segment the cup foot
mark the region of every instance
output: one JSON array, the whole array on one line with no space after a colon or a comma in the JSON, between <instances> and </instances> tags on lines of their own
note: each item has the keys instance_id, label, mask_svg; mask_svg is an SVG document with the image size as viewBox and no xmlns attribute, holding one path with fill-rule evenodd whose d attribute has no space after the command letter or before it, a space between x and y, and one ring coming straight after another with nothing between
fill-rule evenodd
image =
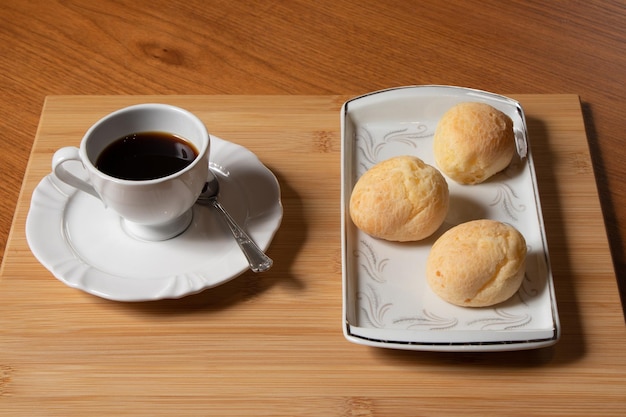
<instances>
[{"instance_id":1,"label":"cup foot","mask_svg":"<svg viewBox=\"0 0 626 417\"><path fill-rule=\"evenodd\" d=\"M132 222L126 220L122 220L122 226L126 233L135 238L146 241L164 241L176 237L185 231L191 223L193 215L192 213L192 209L190 209L179 217L167 223L156 225L145 225Z\"/></svg>"}]
</instances>

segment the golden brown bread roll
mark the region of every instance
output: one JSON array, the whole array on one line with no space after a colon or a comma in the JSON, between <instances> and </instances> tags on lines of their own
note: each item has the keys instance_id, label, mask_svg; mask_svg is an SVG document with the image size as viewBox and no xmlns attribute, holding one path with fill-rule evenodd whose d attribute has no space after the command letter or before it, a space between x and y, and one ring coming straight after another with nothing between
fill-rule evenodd
<instances>
[{"instance_id":1,"label":"golden brown bread roll","mask_svg":"<svg viewBox=\"0 0 626 417\"><path fill-rule=\"evenodd\" d=\"M398 156L378 163L361 176L353 188L349 204L350 215L355 225L364 232L374 237L392 241L414 241L426 238L438 229L446 217L449 201L448 185L442 174L436 169L415 156Z\"/></svg>"},{"instance_id":2,"label":"golden brown bread roll","mask_svg":"<svg viewBox=\"0 0 626 417\"><path fill-rule=\"evenodd\" d=\"M461 224L447 231L435 242L427 259L426 276L431 289L445 301L461 306L476 307L490 306L506 300L517 292L522 282L525 273L526 243L521 233L515 227L493 220L476 220Z\"/></svg>"},{"instance_id":3,"label":"golden brown bread roll","mask_svg":"<svg viewBox=\"0 0 626 417\"><path fill-rule=\"evenodd\" d=\"M462 184L478 184L506 168L510 163L516 150L512 119L506 115L488 104L472 102L458 104L449 109L442 117L438 124L434 135L433 148L436 164L440 170L454 180Z\"/></svg>"}]
</instances>

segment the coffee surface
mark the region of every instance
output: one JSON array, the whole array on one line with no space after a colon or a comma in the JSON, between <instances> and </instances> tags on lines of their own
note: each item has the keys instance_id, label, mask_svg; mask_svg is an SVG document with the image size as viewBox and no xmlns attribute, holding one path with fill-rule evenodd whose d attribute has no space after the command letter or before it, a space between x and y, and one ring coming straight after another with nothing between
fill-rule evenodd
<instances>
[{"instance_id":1,"label":"coffee surface","mask_svg":"<svg viewBox=\"0 0 626 417\"><path fill-rule=\"evenodd\" d=\"M193 145L181 137L164 132L138 132L119 138L106 147L98 157L96 163L96 167L105 174L118 178L128 180L147 180L165 177L181 170L190 165L197 156L198 152Z\"/></svg>"}]
</instances>

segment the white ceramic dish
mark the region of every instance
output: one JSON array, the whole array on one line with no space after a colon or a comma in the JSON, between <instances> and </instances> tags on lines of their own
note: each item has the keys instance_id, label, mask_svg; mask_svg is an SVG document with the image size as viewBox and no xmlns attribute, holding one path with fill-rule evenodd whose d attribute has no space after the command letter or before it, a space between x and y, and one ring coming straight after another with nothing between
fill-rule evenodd
<instances>
[{"instance_id":1,"label":"white ceramic dish","mask_svg":"<svg viewBox=\"0 0 626 417\"><path fill-rule=\"evenodd\" d=\"M104 298L120 301L142 301L183 297L223 283L248 270L248 264L228 229L212 207L194 205L192 224L184 233L172 239L159 242L141 241L131 237L124 231L119 216L103 207L100 201L61 182L52 174L48 174L34 190L26 224L26 236L33 254L55 277L70 286ZM275 177L252 152L243 147L212 136L210 165L220 179L220 201L263 250L267 249L282 220L282 209L279 185Z\"/></svg>"},{"instance_id":2,"label":"white ceramic dish","mask_svg":"<svg viewBox=\"0 0 626 417\"><path fill-rule=\"evenodd\" d=\"M415 350L448 351L493 351L531 349L555 344L561 333L532 156L528 144L526 123L523 111L519 103L509 98L477 90L445 86L414 86L379 91L347 101L342 108L341 117L342 139L342 202L343 310L343 329L345 337L352 342L371 346ZM393 156L408 154L418 156L427 163L436 166L432 151L432 142L435 128L441 115L453 105L465 101L485 102L508 114L513 120L519 154L506 170L481 185L463 186L448 178L451 202L447 218L440 230L424 241L411 243L396 243L375 239L357 229L350 220L348 206L351 190L360 176L374 164ZM490 308L463 308L446 303L431 291L425 279L425 263L431 246L444 231L455 225L479 218L489 218L513 224L525 237L528 247L525 279L519 291L512 299Z\"/></svg>"}]
</instances>

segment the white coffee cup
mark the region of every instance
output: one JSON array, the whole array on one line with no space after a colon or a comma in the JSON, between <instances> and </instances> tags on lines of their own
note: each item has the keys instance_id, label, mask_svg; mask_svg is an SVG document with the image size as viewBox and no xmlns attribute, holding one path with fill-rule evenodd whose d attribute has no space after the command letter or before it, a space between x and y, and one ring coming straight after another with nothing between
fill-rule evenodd
<instances>
[{"instance_id":1,"label":"white coffee cup","mask_svg":"<svg viewBox=\"0 0 626 417\"><path fill-rule=\"evenodd\" d=\"M140 104L118 110L97 121L85 134L78 148L72 146L61 148L55 152L52 162L53 172L60 180L101 200L107 208L116 212L122 219L122 227L131 235L139 239L152 241L165 240L176 236L184 231L192 221L192 207L202 191L208 177L210 138L206 128L199 118L188 111L174 106L163 104ZM127 135L141 132L164 132L181 137L192 144L198 153L190 165L172 174L154 179L142 180L121 179L104 173L96 167L97 159L106 147L113 142ZM86 180L81 178L79 173L71 170L67 162L79 161L86 173Z\"/></svg>"}]
</instances>

